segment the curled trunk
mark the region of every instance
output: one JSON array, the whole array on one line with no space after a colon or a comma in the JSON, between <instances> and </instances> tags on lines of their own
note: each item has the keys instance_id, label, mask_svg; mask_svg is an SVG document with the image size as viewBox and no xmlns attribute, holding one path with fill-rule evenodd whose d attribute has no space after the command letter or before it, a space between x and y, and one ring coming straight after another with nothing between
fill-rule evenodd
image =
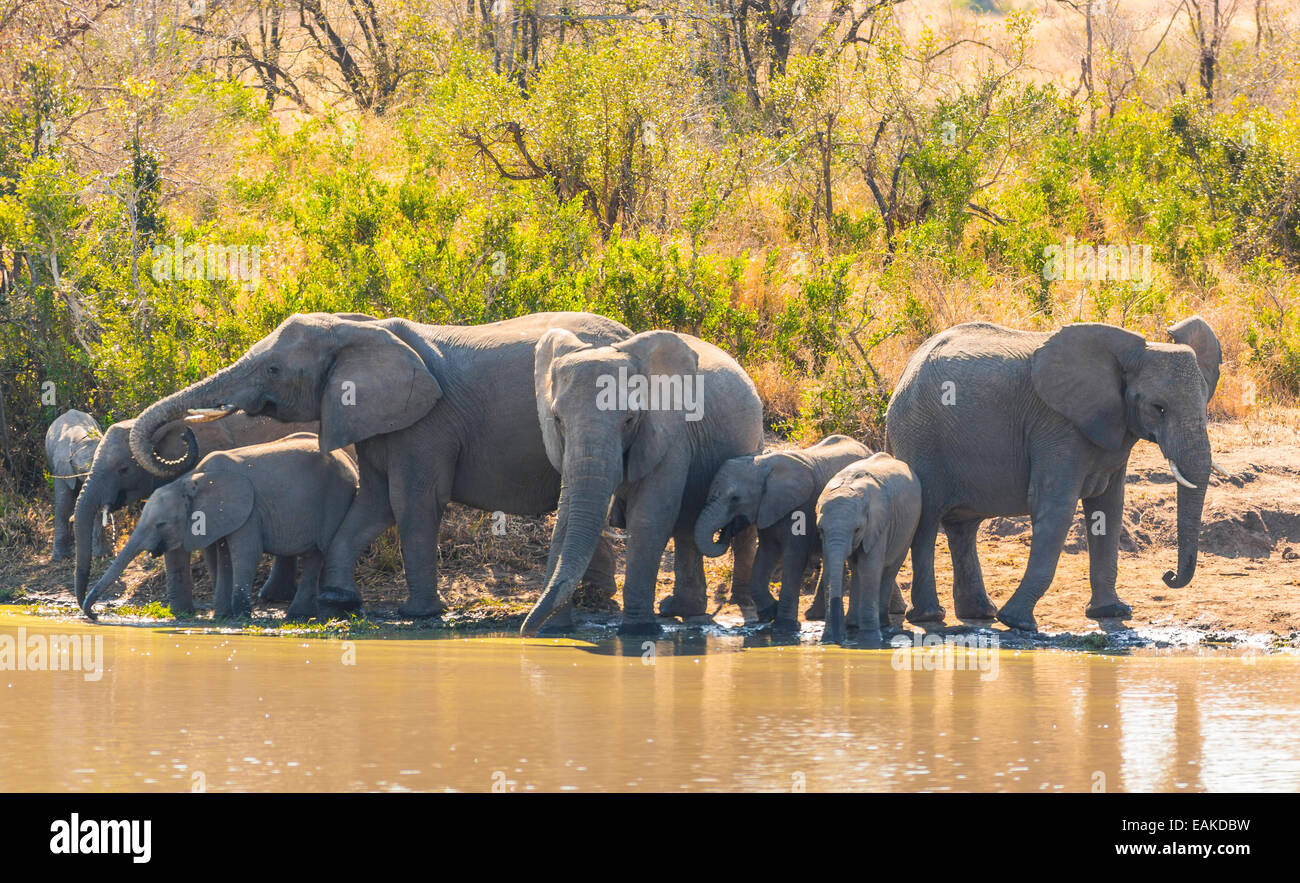
<instances>
[{"instance_id":1,"label":"curled trunk","mask_svg":"<svg viewBox=\"0 0 1300 883\"><path fill-rule=\"evenodd\" d=\"M724 554L730 546L730 537L724 534L721 542L715 539L719 532L724 530L731 519L724 501L716 498L708 503L697 518L694 533L697 546L706 557L718 557Z\"/></svg>"},{"instance_id":2,"label":"curled trunk","mask_svg":"<svg viewBox=\"0 0 1300 883\"><path fill-rule=\"evenodd\" d=\"M159 456L153 444L153 437L160 428L170 421L183 418L191 408L226 406L231 373L230 367L153 404L138 416L130 432L129 445L134 459L151 474L169 480L192 468L198 461L198 446L192 431L187 430L187 453L179 459L172 460Z\"/></svg>"}]
</instances>

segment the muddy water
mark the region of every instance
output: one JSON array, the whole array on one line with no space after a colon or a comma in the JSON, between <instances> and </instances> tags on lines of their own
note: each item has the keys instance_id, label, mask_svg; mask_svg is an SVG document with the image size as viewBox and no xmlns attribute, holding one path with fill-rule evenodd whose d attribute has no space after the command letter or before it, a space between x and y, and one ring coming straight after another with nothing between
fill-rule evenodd
<instances>
[{"instance_id":1,"label":"muddy water","mask_svg":"<svg viewBox=\"0 0 1300 883\"><path fill-rule=\"evenodd\" d=\"M924 657L905 662L892 652L769 646L754 638L679 636L645 647L642 642L522 641L514 637L412 640L323 640L177 632L159 627L100 626L0 613L0 790L493 790L858 790L1143 790L1300 790L1300 659L1226 654L1121 656L1003 651L983 670L925 670ZM5 638L31 646L55 635L102 637L102 672L84 658L81 671L14 670L3 654Z\"/></svg>"}]
</instances>

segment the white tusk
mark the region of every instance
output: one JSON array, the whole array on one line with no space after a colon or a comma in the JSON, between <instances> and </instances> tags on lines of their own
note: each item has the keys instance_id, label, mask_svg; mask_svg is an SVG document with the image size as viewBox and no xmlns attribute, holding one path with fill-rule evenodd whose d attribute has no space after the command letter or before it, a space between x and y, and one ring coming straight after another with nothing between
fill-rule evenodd
<instances>
[{"instance_id":1,"label":"white tusk","mask_svg":"<svg viewBox=\"0 0 1300 883\"><path fill-rule=\"evenodd\" d=\"M1170 458L1167 462L1175 477L1178 483L1183 486L1190 489L1195 489L1198 487L1189 481L1182 475L1174 461Z\"/></svg>"},{"instance_id":2,"label":"white tusk","mask_svg":"<svg viewBox=\"0 0 1300 883\"><path fill-rule=\"evenodd\" d=\"M102 525L106 527L108 526L109 510L109 506L103 506L101 510L102 520Z\"/></svg>"},{"instance_id":3,"label":"white tusk","mask_svg":"<svg viewBox=\"0 0 1300 883\"><path fill-rule=\"evenodd\" d=\"M198 423L214 421L225 417L232 413L236 409L229 407L221 408L203 408L189 409L185 420L189 423Z\"/></svg>"},{"instance_id":4,"label":"white tusk","mask_svg":"<svg viewBox=\"0 0 1300 883\"><path fill-rule=\"evenodd\" d=\"M1232 477L1225 469L1212 460L1211 464L1212 470L1216 473L1226 478Z\"/></svg>"}]
</instances>

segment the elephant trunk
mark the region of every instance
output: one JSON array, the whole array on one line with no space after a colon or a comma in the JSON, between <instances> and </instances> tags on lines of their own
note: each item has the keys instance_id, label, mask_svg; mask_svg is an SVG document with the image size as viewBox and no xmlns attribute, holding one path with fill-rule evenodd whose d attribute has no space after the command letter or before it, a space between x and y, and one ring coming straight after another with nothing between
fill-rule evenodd
<instances>
[{"instance_id":1,"label":"elephant trunk","mask_svg":"<svg viewBox=\"0 0 1300 883\"><path fill-rule=\"evenodd\" d=\"M87 481L77 499L74 511L73 524L76 552L74 584L75 595L79 605L84 601L93 552L93 539L96 521L101 517L101 511L108 503L98 484L92 479Z\"/></svg>"},{"instance_id":2,"label":"elephant trunk","mask_svg":"<svg viewBox=\"0 0 1300 883\"><path fill-rule=\"evenodd\" d=\"M137 462L154 476L170 480L193 468L198 463L198 445L192 431L187 429L186 438L188 449L185 455L175 460L161 457L155 449L152 441L155 434L164 424L184 417L189 410L209 406L233 410L226 391L232 387L233 370L237 364L160 400L141 412L132 427L129 438L130 451Z\"/></svg>"},{"instance_id":3,"label":"elephant trunk","mask_svg":"<svg viewBox=\"0 0 1300 883\"><path fill-rule=\"evenodd\" d=\"M1178 554L1177 572L1167 570L1162 579L1169 588L1182 588L1189 584L1194 575L1197 563L1200 531L1205 494L1211 470L1211 453L1207 435L1203 443L1186 455L1169 457L1176 473L1182 476L1187 483L1180 482L1178 487L1177 510Z\"/></svg>"},{"instance_id":4,"label":"elephant trunk","mask_svg":"<svg viewBox=\"0 0 1300 883\"><path fill-rule=\"evenodd\" d=\"M706 557L720 557L729 549L731 537L724 531L732 516L723 498L716 498L708 502L697 518L694 534L697 547ZM715 538L720 531L724 532L720 543Z\"/></svg>"},{"instance_id":5,"label":"elephant trunk","mask_svg":"<svg viewBox=\"0 0 1300 883\"><path fill-rule=\"evenodd\" d=\"M621 451L614 445L586 445L566 444L562 471L563 479L553 540L559 543L558 553L552 549L554 563L544 592L521 626L521 635L535 636L544 623L572 597L593 555L605 523L610 500L621 478L622 470Z\"/></svg>"},{"instance_id":6,"label":"elephant trunk","mask_svg":"<svg viewBox=\"0 0 1300 883\"><path fill-rule=\"evenodd\" d=\"M822 572L825 580L826 598L828 604L843 598L844 573L849 549L849 538L834 532L824 536L822 546Z\"/></svg>"},{"instance_id":7,"label":"elephant trunk","mask_svg":"<svg viewBox=\"0 0 1300 883\"><path fill-rule=\"evenodd\" d=\"M102 594L117 580L128 565L144 549L143 532L135 531L121 551L115 556L108 569L81 603L82 610L86 617L92 620L97 618L93 610L93 606Z\"/></svg>"}]
</instances>

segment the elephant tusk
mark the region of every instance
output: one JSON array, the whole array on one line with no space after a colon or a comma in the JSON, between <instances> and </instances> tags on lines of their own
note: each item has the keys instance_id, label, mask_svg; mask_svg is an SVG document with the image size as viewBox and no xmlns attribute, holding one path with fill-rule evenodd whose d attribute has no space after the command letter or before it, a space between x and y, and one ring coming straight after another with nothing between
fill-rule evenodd
<instances>
[{"instance_id":1,"label":"elephant tusk","mask_svg":"<svg viewBox=\"0 0 1300 883\"><path fill-rule=\"evenodd\" d=\"M191 423L200 423L214 421L225 417L237 410L236 408L229 406L218 408L201 408L189 409L185 421Z\"/></svg>"},{"instance_id":2,"label":"elephant tusk","mask_svg":"<svg viewBox=\"0 0 1300 883\"><path fill-rule=\"evenodd\" d=\"M1223 477L1228 478L1232 476L1225 469L1215 462L1211 460L1211 467L1213 471Z\"/></svg>"},{"instance_id":3,"label":"elephant tusk","mask_svg":"<svg viewBox=\"0 0 1300 883\"><path fill-rule=\"evenodd\" d=\"M106 505L101 508L101 519L102 525L106 527L108 526L109 512L109 507Z\"/></svg>"},{"instance_id":4,"label":"elephant tusk","mask_svg":"<svg viewBox=\"0 0 1300 883\"><path fill-rule=\"evenodd\" d=\"M1179 484L1190 489L1195 489L1198 487L1186 479L1179 470L1174 460L1171 457L1167 462L1174 476Z\"/></svg>"}]
</instances>

